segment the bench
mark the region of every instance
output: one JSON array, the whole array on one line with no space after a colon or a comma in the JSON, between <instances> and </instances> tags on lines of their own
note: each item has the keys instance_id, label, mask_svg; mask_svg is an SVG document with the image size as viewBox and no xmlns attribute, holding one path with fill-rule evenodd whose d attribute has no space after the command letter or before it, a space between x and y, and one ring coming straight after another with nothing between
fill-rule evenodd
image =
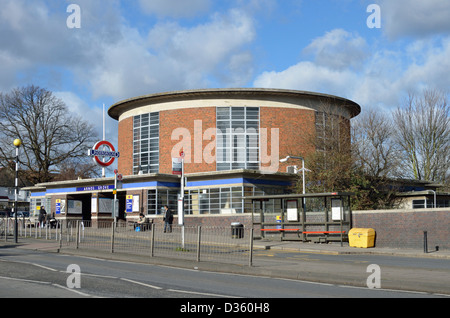
<instances>
[{"instance_id":1,"label":"bench","mask_svg":"<svg viewBox=\"0 0 450 318\"><path fill-rule=\"evenodd\" d=\"M314 235L329 234L345 234L345 231L305 231L304 234L309 235L313 235L313 237L311 237L311 241L316 242L325 242L325 243L331 239L331 238L326 235L324 236L320 236L318 237ZM313 239L314 236L315 236L315 238Z\"/></svg>"},{"instance_id":2,"label":"bench","mask_svg":"<svg viewBox=\"0 0 450 318\"><path fill-rule=\"evenodd\" d=\"M261 229L261 231L296 231L300 232L304 234L342 234L340 233L344 234L346 232L344 231L305 231L301 232L300 229Z\"/></svg>"},{"instance_id":3,"label":"bench","mask_svg":"<svg viewBox=\"0 0 450 318\"><path fill-rule=\"evenodd\" d=\"M261 231L300 231L300 229L261 229Z\"/></svg>"},{"instance_id":4,"label":"bench","mask_svg":"<svg viewBox=\"0 0 450 318\"><path fill-rule=\"evenodd\" d=\"M327 242L328 241L328 237L327 235L319 237L318 237L314 235L335 234L344 234L347 232L343 231L301 231L301 229L293 228L291 229L261 229L261 231L266 232L293 232L297 232L297 234L300 238L300 234L305 234L306 236L311 235L313 235L314 239L311 240L320 242L323 241Z\"/></svg>"},{"instance_id":5,"label":"bench","mask_svg":"<svg viewBox=\"0 0 450 318\"><path fill-rule=\"evenodd\" d=\"M346 232L344 231L306 231L302 233L307 234L342 234L340 233L344 234Z\"/></svg>"},{"instance_id":6,"label":"bench","mask_svg":"<svg viewBox=\"0 0 450 318\"><path fill-rule=\"evenodd\" d=\"M136 222L132 223L134 224L134 228L135 230L138 226L139 227L141 232L142 231L150 230L154 221L153 219L145 218L145 221L141 223Z\"/></svg>"}]
</instances>

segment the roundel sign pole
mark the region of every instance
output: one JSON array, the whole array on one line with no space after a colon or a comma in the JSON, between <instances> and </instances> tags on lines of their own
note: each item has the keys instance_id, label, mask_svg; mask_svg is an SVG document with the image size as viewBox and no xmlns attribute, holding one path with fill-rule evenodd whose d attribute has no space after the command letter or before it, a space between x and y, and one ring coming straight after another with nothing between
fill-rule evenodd
<instances>
[{"instance_id":1,"label":"roundel sign pole","mask_svg":"<svg viewBox=\"0 0 450 318\"><path fill-rule=\"evenodd\" d=\"M105 168L109 166L114 162L115 158L119 158L121 154L117 151L116 151L114 147L110 142L103 140L104 141L97 142L92 149L89 150L88 155L93 157L94 162L103 168ZM109 150L105 150L105 148L109 148Z\"/></svg>"}]
</instances>

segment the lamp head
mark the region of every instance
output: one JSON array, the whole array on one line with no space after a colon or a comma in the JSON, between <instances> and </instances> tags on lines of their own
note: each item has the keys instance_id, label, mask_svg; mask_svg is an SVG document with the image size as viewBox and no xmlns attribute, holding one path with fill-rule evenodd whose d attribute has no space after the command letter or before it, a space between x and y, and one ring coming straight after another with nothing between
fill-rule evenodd
<instances>
[{"instance_id":1,"label":"lamp head","mask_svg":"<svg viewBox=\"0 0 450 318\"><path fill-rule=\"evenodd\" d=\"M14 146L16 147L20 147L22 143L20 139L15 139L14 142Z\"/></svg>"}]
</instances>

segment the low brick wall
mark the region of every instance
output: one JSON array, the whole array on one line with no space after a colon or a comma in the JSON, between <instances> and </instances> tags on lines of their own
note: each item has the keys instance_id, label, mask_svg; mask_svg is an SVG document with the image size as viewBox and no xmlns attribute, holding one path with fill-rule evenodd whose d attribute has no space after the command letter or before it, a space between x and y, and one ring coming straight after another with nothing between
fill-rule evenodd
<instances>
[{"instance_id":1,"label":"low brick wall","mask_svg":"<svg viewBox=\"0 0 450 318\"><path fill-rule=\"evenodd\" d=\"M238 222L244 225L244 227L249 228L252 226L251 213L246 213L242 214L235 214L213 215L185 215L184 220L185 226L198 226L221 227L231 227L231 223ZM162 216L153 217L155 223L163 223ZM174 216L173 224L178 224L178 218L176 212Z\"/></svg>"},{"instance_id":2,"label":"low brick wall","mask_svg":"<svg viewBox=\"0 0 450 318\"><path fill-rule=\"evenodd\" d=\"M428 247L428 251L433 251L437 245L440 250L450 250L450 209L414 209L409 210L390 210L356 211L352 211L352 222L353 228L373 228L376 232L375 247L406 248L423 249L424 235L424 231L427 231ZM232 222L240 222L247 228L252 226L251 214L235 214L231 215L211 215L185 216L185 226L210 226L225 227L230 226ZM162 217L156 217L154 221L156 223L162 222ZM177 224L177 218L175 214L174 224Z\"/></svg>"},{"instance_id":3,"label":"low brick wall","mask_svg":"<svg viewBox=\"0 0 450 318\"><path fill-rule=\"evenodd\" d=\"M424 231L427 231L428 251L434 251L437 245L441 250L450 250L450 209L412 209L410 210L386 210L364 211L353 211L353 228L372 228L376 231L375 243L375 247L407 248L414 248L423 249L424 245Z\"/></svg>"}]
</instances>

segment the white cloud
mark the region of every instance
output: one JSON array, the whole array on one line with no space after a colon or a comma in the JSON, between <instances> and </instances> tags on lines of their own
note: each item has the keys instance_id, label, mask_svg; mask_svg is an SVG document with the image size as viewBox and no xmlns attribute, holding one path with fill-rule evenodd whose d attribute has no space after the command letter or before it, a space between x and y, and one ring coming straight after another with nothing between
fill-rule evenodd
<instances>
[{"instance_id":1,"label":"white cloud","mask_svg":"<svg viewBox=\"0 0 450 318\"><path fill-rule=\"evenodd\" d=\"M239 49L253 40L254 36L254 30L252 20L246 15L240 11L236 10L232 10L225 14L215 13L210 22L190 28L182 27L173 23L160 24L150 31L149 38L150 47L158 50L160 56L168 56L176 60L185 60L182 62L189 64L194 64L196 67L202 65L212 67L232 53ZM154 46L153 43L159 43Z\"/></svg>"},{"instance_id":2,"label":"white cloud","mask_svg":"<svg viewBox=\"0 0 450 318\"><path fill-rule=\"evenodd\" d=\"M337 70L318 65L311 62L301 62L281 72L265 72L254 81L254 87L279 88L294 89L319 92L344 96L351 93L351 84L357 81L357 75L351 71L345 70Z\"/></svg>"},{"instance_id":3,"label":"white cloud","mask_svg":"<svg viewBox=\"0 0 450 318\"><path fill-rule=\"evenodd\" d=\"M365 52L367 46L364 39L340 29L335 29L312 41L310 45L306 47L305 52L313 55L314 62L308 61L302 61L280 72L265 72L254 81L254 86L261 87L271 87L284 88L314 91L347 97L352 94L354 85L359 81L359 74L352 69L354 68L358 69L362 67L362 61L368 56Z\"/></svg>"},{"instance_id":4,"label":"white cloud","mask_svg":"<svg viewBox=\"0 0 450 318\"><path fill-rule=\"evenodd\" d=\"M367 56L367 50L368 46L365 40L361 37L357 35L354 35L342 29L334 29L323 36L315 39L312 43L305 48L304 52L310 54L314 55L316 64L335 69L344 69L350 67L360 67Z\"/></svg>"},{"instance_id":5,"label":"white cloud","mask_svg":"<svg viewBox=\"0 0 450 318\"><path fill-rule=\"evenodd\" d=\"M450 85L450 77L448 76L450 69L450 37L442 40L441 44L437 46L430 43L421 50L421 58L417 61L415 61L409 65L403 75L402 81L406 87L412 87L415 85L419 85L419 87L424 87L431 86L445 91L449 89Z\"/></svg>"},{"instance_id":6,"label":"white cloud","mask_svg":"<svg viewBox=\"0 0 450 318\"><path fill-rule=\"evenodd\" d=\"M442 0L398 0L394 1L390 0L382 0L381 3L382 28L384 32L389 38L394 39L404 36L421 37L439 34L449 34L450 30L450 1Z\"/></svg>"},{"instance_id":7,"label":"white cloud","mask_svg":"<svg viewBox=\"0 0 450 318\"><path fill-rule=\"evenodd\" d=\"M237 10L232 10L223 14L216 14L206 23L191 27L184 27L172 22L158 23L149 32L147 38L143 37L135 28L122 27L122 36L120 41L106 45L103 60L86 75L86 79L91 83L95 97L106 95L119 99L160 91L205 87L215 81L226 86L221 80L229 80L236 84L235 76L228 77L228 72L233 72L238 64L242 67L239 74L245 74L253 65L242 63L252 61L246 46L254 39L254 32L253 21L245 14Z\"/></svg>"},{"instance_id":8,"label":"white cloud","mask_svg":"<svg viewBox=\"0 0 450 318\"><path fill-rule=\"evenodd\" d=\"M255 36L254 21L245 10L232 9L221 13L214 13L207 19L202 22L190 23L186 26L177 23L161 22L149 27L131 26L120 13L121 4L119 0L112 0L106 5L101 1L81 0L77 1L81 9L81 29L69 29L66 25L67 13L65 4L51 4L46 1L37 0L31 5L26 0L3 0L0 23L0 60L2 67L0 74L0 90L9 90L14 87L31 83L45 86L53 90L62 90L67 78L75 84L88 89L95 98L108 96L116 100L157 91L207 87L212 84L219 86L242 85L248 82L253 70L252 55L248 45L252 42ZM189 2L196 11L206 7L209 1ZM165 1L159 4L161 9L168 4ZM180 1L179 6L183 7L187 1Z\"/></svg>"},{"instance_id":9,"label":"white cloud","mask_svg":"<svg viewBox=\"0 0 450 318\"><path fill-rule=\"evenodd\" d=\"M68 15L65 5L36 0L30 5L30 1L18 0L3 0L0 12L0 59L2 68L7 70L0 72L0 89L7 90L18 85L35 84L42 84L43 79L50 87L61 87L61 74L84 74L102 59L104 46L119 40L121 34L117 31L120 24L117 11L117 1L110 0L108 7L99 1L80 0L82 24L80 29L68 29L66 22ZM103 13L100 17L96 14ZM23 80L24 84L19 82Z\"/></svg>"},{"instance_id":10,"label":"white cloud","mask_svg":"<svg viewBox=\"0 0 450 318\"><path fill-rule=\"evenodd\" d=\"M336 95L351 99L363 106L395 108L408 91L417 91L426 88L436 88L446 91L450 85L450 79L448 75L450 68L450 38L434 39L419 39L404 47L398 47L394 50L383 47L374 47L369 50L360 50L356 43L366 44L364 40L355 35L351 36L343 30L334 30L316 39L307 47L308 53L312 54L312 61L301 61L279 72L264 72L255 79L253 85L257 87L272 87L314 91ZM353 67L353 56L358 60L357 67Z\"/></svg>"},{"instance_id":11,"label":"white cloud","mask_svg":"<svg viewBox=\"0 0 450 318\"><path fill-rule=\"evenodd\" d=\"M79 0L82 20L81 29L67 29L66 24L68 0L61 3L44 0L34 0L31 6L29 0L3 0L0 15L0 66L0 90L5 91L17 86L31 84L44 85L53 91L69 91L67 84L74 85L73 90L83 89L95 97L118 100L148 93L191 88L246 86L254 75L255 59L253 48L259 24L273 18L272 14L281 5L272 0L235 0L228 11L210 13L212 0L174 1L140 0L139 4L146 14L161 17L201 17L201 19L181 20L144 18L137 21L126 21L121 8L136 8L122 0L110 0L106 6L103 1ZM435 0L401 0L395 1L379 0L382 11L382 30L391 40L408 35L413 38L394 42L385 42L386 38L375 38L376 43L343 29L334 29L310 41L302 52L303 59L278 72L267 70L253 80L253 86L299 89L334 94L352 99L363 105L367 103L394 105L402 92L427 86L447 89L450 85L450 38L449 1ZM288 41L298 41L295 37Z\"/></svg>"}]
</instances>

